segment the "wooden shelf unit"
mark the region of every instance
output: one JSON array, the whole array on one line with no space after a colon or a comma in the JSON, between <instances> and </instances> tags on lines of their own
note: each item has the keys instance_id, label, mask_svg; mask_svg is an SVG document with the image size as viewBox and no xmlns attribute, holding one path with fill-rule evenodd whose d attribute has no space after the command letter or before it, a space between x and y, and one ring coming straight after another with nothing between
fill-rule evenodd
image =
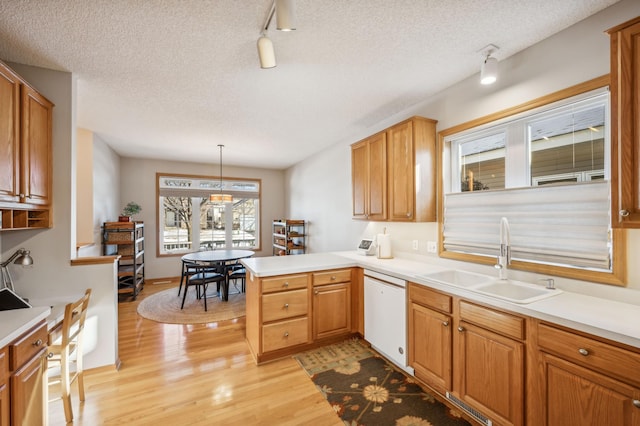
<instances>
[{"instance_id":1,"label":"wooden shelf unit","mask_svg":"<svg viewBox=\"0 0 640 426\"><path fill-rule=\"evenodd\" d=\"M144 224L141 222L105 222L103 226L103 255L120 255L118 266L118 290L119 294L131 295L134 301L143 288L145 279L144 244Z\"/></svg>"},{"instance_id":2,"label":"wooden shelf unit","mask_svg":"<svg viewBox=\"0 0 640 426\"><path fill-rule=\"evenodd\" d=\"M306 225L304 220L275 220L273 223L273 255L281 255L304 254L306 247L305 243L306 233Z\"/></svg>"}]
</instances>

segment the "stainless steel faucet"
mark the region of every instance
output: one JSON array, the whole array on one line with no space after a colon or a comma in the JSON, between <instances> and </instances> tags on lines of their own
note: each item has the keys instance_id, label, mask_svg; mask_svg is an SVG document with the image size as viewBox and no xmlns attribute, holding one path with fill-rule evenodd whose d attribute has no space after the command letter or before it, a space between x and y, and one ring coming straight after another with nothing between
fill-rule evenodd
<instances>
[{"instance_id":1,"label":"stainless steel faucet","mask_svg":"<svg viewBox=\"0 0 640 426\"><path fill-rule=\"evenodd\" d=\"M507 280L507 269L511 262L510 235L510 230L508 221L506 217L502 217L500 221L500 247L499 254L497 259L498 263L494 266L499 270L499 280Z\"/></svg>"}]
</instances>

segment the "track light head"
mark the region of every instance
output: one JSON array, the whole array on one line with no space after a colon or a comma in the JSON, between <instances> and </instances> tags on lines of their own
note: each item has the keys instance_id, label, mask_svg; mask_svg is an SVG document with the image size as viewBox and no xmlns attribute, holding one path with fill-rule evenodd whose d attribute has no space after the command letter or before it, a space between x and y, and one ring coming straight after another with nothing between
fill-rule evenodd
<instances>
[{"instance_id":1,"label":"track light head","mask_svg":"<svg viewBox=\"0 0 640 426\"><path fill-rule=\"evenodd\" d=\"M489 44L477 52L481 53L484 58L484 61L481 67L481 76L480 80L481 84L486 85L492 84L497 81L498 69L498 60L490 56L500 48L492 44Z\"/></svg>"},{"instance_id":2,"label":"track light head","mask_svg":"<svg viewBox=\"0 0 640 426\"><path fill-rule=\"evenodd\" d=\"M257 46L261 68L264 69L274 68L276 65L276 61L274 47L272 42L267 36L263 34L257 41Z\"/></svg>"},{"instance_id":3,"label":"track light head","mask_svg":"<svg viewBox=\"0 0 640 426\"><path fill-rule=\"evenodd\" d=\"M295 4L294 0L275 0L276 26L277 30L284 31L291 31L296 29L295 20Z\"/></svg>"}]
</instances>

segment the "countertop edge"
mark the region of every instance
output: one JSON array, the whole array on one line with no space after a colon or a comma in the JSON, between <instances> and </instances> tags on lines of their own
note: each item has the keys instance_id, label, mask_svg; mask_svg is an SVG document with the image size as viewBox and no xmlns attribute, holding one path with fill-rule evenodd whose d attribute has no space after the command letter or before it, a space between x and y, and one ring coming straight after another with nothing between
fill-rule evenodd
<instances>
[{"instance_id":1,"label":"countertop edge","mask_svg":"<svg viewBox=\"0 0 640 426\"><path fill-rule=\"evenodd\" d=\"M35 307L12 310L0 311L0 348L4 347L8 345L37 324L48 317L51 311L49 307Z\"/></svg>"}]
</instances>

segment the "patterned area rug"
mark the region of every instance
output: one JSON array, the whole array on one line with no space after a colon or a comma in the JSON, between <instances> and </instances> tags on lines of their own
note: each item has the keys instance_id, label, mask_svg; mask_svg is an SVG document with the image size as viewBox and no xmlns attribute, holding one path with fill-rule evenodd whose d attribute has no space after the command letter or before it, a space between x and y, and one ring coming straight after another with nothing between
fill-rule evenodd
<instances>
[{"instance_id":1,"label":"patterned area rug","mask_svg":"<svg viewBox=\"0 0 640 426\"><path fill-rule=\"evenodd\" d=\"M141 301L137 309L138 314L143 317L157 322L175 324L197 324L210 323L242 317L246 314L244 293L230 293L227 303L215 295L207 296L207 312L204 311L204 301L195 297L195 289L189 288L185 302L184 309L181 309L182 295L178 296L178 288L174 287L152 295Z\"/></svg>"},{"instance_id":2,"label":"patterned area rug","mask_svg":"<svg viewBox=\"0 0 640 426\"><path fill-rule=\"evenodd\" d=\"M470 424L461 417L460 412L446 406L427 393L409 377L369 349L356 339L303 353L294 356L341 418L345 425L354 426L410 426L469 426Z\"/></svg>"}]
</instances>

